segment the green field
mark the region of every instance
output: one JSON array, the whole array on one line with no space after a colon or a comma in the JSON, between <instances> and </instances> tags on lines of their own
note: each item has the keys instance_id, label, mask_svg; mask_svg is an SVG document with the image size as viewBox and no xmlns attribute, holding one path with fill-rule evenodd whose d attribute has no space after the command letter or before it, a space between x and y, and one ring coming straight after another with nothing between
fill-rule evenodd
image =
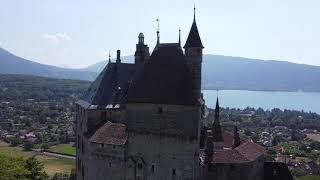
<instances>
[{"instance_id":1,"label":"green field","mask_svg":"<svg viewBox=\"0 0 320 180\"><path fill-rule=\"evenodd\" d=\"M59 158L46 156L40 153L31 151L28 152L23 150L21 147L12 147L8 144L2 141L0 141L0 153L9 156L14 157L18 157L27 158L33 156L34 156L40 161L44 164L45 171L49 174L48 175L52 177L56 172L63 172L70 173L71 169L75 168L75 160L63 158Z\"/></svg>"},{"instance_id":2,"label":"green field","mask_svg":"<svg viewBox=\"0 0 320 180\"><path fill-rule=\"evenodd\" d=\"M74 156L76 155L76 148L71 145L73 144L58 144L60 145L52 146L49 150L53 152L61 153Z\"/></svg>"}]
</instances>

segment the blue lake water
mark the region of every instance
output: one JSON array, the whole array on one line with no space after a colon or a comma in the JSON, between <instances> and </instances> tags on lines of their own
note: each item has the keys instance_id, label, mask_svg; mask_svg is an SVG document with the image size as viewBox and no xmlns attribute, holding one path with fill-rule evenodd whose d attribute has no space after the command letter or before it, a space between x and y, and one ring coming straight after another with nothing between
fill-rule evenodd
<instances>
[{"instance_id":1,"label":"blue lake water","mask_svg":"<svg viewBox=\"0 0 320 180\"><path fill-rule=\"evenodd\" d=\"M260 107L264 109L271 109L275 108L295 110L303 110L309 112L309 111L314 112L320 114L320 93L298 92L277 92L255 91L233 90L221 90L217 93L217 91L213 90L203 90L203 92L207 107L213 108L215 105L217 95L218 93L219 97L219 102L221 107L239 108L242 109L248 107L252 107L256 108Z\"/></svg>"}]
</instances>

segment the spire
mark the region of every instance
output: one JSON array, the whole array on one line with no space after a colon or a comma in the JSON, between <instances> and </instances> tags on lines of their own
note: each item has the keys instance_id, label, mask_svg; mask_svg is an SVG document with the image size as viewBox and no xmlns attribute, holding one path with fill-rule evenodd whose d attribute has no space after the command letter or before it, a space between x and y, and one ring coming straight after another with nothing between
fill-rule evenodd
<instances>
[{"instance_id":1,"label":"spire","mask_svg":"<svg viewBox=\"0 0 320 180\"><path fill-rule=\"evenodd\" d=\"M179 26L179 43L181 46L181 30Z\"/></svg>"},{"instance_id":2,"label":"spire","mask_svg":"<svg viewBox=\"0 0 320 180\"><path fill-rule=\"evenodd\" d=\"M194 18L193 20L194 24L196 20L195 17L195 13L196 9L195 4L194 2Z\"/></svg>"},{"instance_id":3,"label":"spire","mask_svg":"<svg viewBox=\"0 0 320 180\"><path fill-rule=\"evenodd\" d=\"M109 52L109 63L111 63L111 58L110 49Z\"/></svg>"},{"instance_id":4,"label":"spire","mask_svg":"<svg viewBox=\"0 0 320 180\"><path fill-rule=\"evenodd\" d=\"M159 19L156 19L157 23L157 33L156 31L157 35L157 45L161 44L160 43L160 37L159 32L160 34L159 29Z\"/></svg>"},{"instance_id":5,"label":"spire","mask_svg":"<svg viewBox=\"0 0 320 180\"><path fill-rule=\"evenodd\" d=\"M233 146L231 147L236 148L237 147L241 144L240 135L239 135L237 126L235 126L234 129L234 135Z\"/></svg>"},{"instance_id":6,"label":"spire","mask_svg":"<svg viewBox=\"0 0 320 180\"><path fill-rule=\"evenodd\" d=\"M194 17L192 25L186 42L184 48L195 47L204 48L202 44L202 43L198 30L196 23L195 15L195 11L196 9L194 5Z\"/></svg>"},{"instance_id":7,"label":"spire","mask_svg":"<svg viewBox=\"0 0 320 180\"><path fill-rule=\"evenodd\" d=\"M220 109L218 97L217 98L215 112L213 126L212 125L213 137L213 141L218 142L224 141L223 140L222 132L219 120L220 113Z\"/></svg>"},{"instance_id":8,"label":"spire","mask_svg":"<svg viewBox=\"0 0 320 180\"><path fill-rule=\"evenodd\" d=\"M218 114L220 113L220 109L218 95L216 101L215 113Z\"/></svg>"}]
</instances>

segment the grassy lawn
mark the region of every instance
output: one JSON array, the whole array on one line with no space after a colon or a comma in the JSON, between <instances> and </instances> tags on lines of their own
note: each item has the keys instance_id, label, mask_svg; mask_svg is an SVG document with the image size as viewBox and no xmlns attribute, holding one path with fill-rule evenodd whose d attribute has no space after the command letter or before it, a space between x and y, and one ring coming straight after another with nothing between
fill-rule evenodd
<instances>
[{"instance_id":1,"label":"grassy lawn","mask_svg":"<svg viewBox=\"0 0 320 180\"><path fill-rule=\"evenodd\" d=\"M51 157L42 155L39 155L35 157L44 164L44 168L50 177L52 177L55 173L60 172L70 173L70 172L74 167L75 169L75 160L68 159L62 158Z\"/></svg>"},{"instance_id":2,"label":"grassy lawn","mask_svg":"<svg viewBox=\"0 0 320 180\"><path fill-rule=\"evenodd\" d=\"M35 156L38 160L44 164L45 171L47 172L50 177L51 177L57 172L63 172L70 173L71 169L76 167L75 166L75 160L60 158L45 156L39 153L31 151L32 152L22 151L24 150L20 147L11 147L6 143L0 140L0 153L10 156L15 157L20 157L27 158L33 156Z\"/></svg>"},{"instance_id":3,"label":"grassy lawn","mask_svg":"<svg viewBox=\"0 0 320 180\"><path fill-rule=\"evenodd\" d=\"M75 156L76 154L76 148L71 145L73 144L58 144L60 145L52 146L49 150L54 152L66 154Z\"/></svg>"},{"instance_id":4,"label":"grassy lawn","mask_svg":"<svg viewBox=\"0 0 320 180\"><path fill-rule=\"evenodd\" d=\"M36 153L35 152L31 152L23 151L23 148L21 147L12 147L8 145L10 144L7 144L7 143L0 140L0 153L4 154L8 156L15 157L21 157L26 158L30 157L34 155L36 155Z\"/></svg>"}]
</instances>

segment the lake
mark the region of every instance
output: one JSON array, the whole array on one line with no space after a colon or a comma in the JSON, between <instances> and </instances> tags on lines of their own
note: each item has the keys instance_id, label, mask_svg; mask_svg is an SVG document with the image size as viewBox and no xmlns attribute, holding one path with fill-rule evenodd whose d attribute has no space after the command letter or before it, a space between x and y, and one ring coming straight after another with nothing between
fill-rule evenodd
<instances>
[{"instance_id":1,"label":"lake","mask_svg":"<svg viewBox=\"0 0 320 180\"><path fill-rule=\"evenodd\" d=\"M217 93L219 95L219 102L221 107L239 108L242 109L248 107L252 107L256 108L260 107L264 109L269 109L269 110L274 108L296 110L303 110L307 112L312 111L310 112L315 112L320 114L320 93L302 92L278 92L256 91L234 90L220 90L218 93L214 90L203 90L204 97L206 102L206 105L211 108L215 108Z\"/></svg>"}]
</instances>

